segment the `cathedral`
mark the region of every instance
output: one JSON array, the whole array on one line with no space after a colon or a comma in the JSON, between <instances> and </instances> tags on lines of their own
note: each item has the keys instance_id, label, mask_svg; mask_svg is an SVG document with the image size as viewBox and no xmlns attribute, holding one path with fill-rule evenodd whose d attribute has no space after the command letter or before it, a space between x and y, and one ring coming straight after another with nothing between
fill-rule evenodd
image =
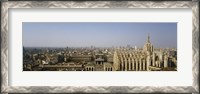
<instances>
[{"instance_id":1,"label":"cathedral","mask_svg":"<svg viewBox=\"0 0 200 94\"><path fill-rule=\"evenodd\" d=\"M164 68L170 67L169 60L169 54L164 52L163 50L155 50L152 45L150 40L150 36L148 34L147 40L143 47L143 49L120 49L122 48L115 49L114 55L113 58L113 69L116 71L159 71Z\"/></svg>"}]
</instances>

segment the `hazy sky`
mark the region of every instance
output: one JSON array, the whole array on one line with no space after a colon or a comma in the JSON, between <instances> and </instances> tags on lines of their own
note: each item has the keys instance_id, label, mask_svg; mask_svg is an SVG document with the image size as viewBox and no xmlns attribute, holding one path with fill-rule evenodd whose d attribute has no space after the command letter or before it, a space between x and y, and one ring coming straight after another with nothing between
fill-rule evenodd
<instances>
[{"instance_id":1,"label":"hazy sky","mask_svg":"<svg viewBox=\"0 0 200 94\"><path fill-rule=\"evenodd\" d=\"M89 47L92 45L98 47L126 46L128 45L140 47L144 47L143 46L147 39L147 35L149 34L151 39L151 43L153 44L155 48L172 48L177 47L177 23L140 23L118 22L112 22L114 23L106 22L23 22L22 26L23 38L23 46L28 47L83 47Z\"/></svg>"}]
</instances>

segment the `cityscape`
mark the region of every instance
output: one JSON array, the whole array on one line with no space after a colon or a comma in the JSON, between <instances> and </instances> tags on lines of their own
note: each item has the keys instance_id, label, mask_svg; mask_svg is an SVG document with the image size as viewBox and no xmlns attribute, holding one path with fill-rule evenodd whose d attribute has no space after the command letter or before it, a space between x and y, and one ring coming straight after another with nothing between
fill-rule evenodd
<instances>
[{"instance_id":1,"label":"cityscape","mask_svg":"<svg viewBox=\"0 0 200 94\"><path fill-rule=\"evenodd\" d=\"M91 23L50 23L24 22L23 25L23 71L177 71L177 28L176 23ZM103 33L99 32L102 31Z\"/></svg>"}]
</instances>

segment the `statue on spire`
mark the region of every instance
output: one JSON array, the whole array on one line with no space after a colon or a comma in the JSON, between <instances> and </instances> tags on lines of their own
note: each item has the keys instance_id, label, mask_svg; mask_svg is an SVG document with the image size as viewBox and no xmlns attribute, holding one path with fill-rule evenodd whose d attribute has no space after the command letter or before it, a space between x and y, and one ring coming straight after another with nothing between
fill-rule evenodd
<instances>
[{"instance_id":1,"label":"statue on spire","mask_svg":"<svg viewBox=\"0 0 200 94\"><path fill-rule=\"evenodd\" d=\"M150 43L150 37L148 32L148 37L147 42Z\"/></svg>"}]
</instances>

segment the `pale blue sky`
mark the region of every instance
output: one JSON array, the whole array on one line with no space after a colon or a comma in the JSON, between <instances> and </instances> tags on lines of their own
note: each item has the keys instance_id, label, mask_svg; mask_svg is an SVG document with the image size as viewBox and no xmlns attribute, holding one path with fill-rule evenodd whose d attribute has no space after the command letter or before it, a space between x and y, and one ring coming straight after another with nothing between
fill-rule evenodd
<instances>
[{"instance_id":1,"label":"pale blue sky","mask_svg":"<svg viewBox=\"0 0 200 94\"><path fill-rule=\"evenodd\" d=\"M22 23L23 41L23 46L28 47L67 47L65 46L72 47L89 47L92 45L98 47L126 46L128 44L132 46L143 47L143 46L146 41L148 33L149 34L151 38L151 42L154 46L156 48L176 48L177 46L177 23L137 23L131 22L133 23L125 22L112 22L114 23L108 22L24 22Z\"/></svg>"}]
</instances>

